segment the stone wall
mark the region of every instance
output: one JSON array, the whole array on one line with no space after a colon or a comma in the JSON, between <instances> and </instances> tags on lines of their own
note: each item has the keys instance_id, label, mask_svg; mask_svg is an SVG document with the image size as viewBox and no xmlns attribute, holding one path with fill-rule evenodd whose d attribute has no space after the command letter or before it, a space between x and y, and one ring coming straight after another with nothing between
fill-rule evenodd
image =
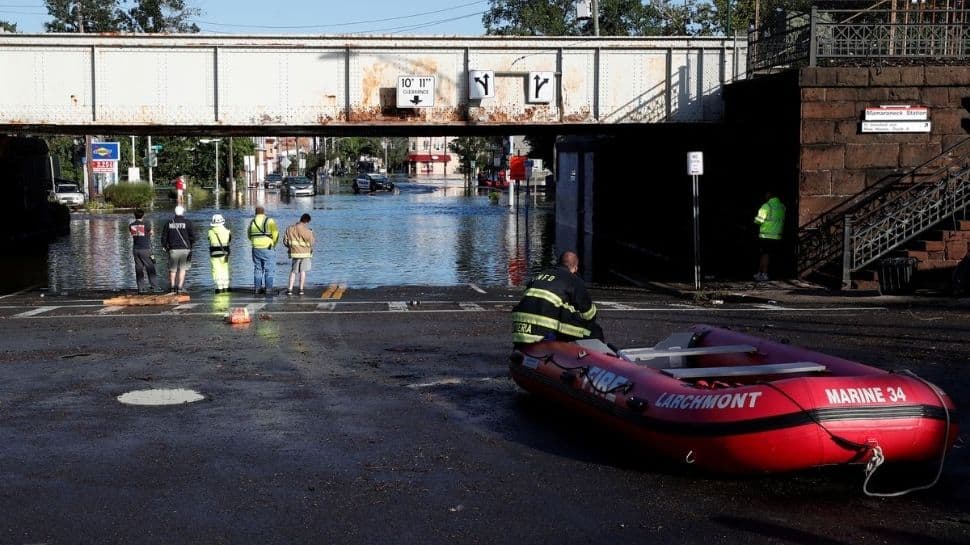
<instances>
[{"instance_id":1,"label":"stone wall","mask_svg":"<svg viewBox=\"0 0 970 545\"><path fill-rule=\"evenodd\" d=\"M968 136L968 102L970 98L970 66L913 66L858 68L834 67L801 69L799 75L801 111L798 226L805 226L842 202L885 179L903 174L931 159ZM932 129L930 133L862 134L860 128L865 108L887 104L905 104L928 107Z\"/></svg>"}]
</instances>

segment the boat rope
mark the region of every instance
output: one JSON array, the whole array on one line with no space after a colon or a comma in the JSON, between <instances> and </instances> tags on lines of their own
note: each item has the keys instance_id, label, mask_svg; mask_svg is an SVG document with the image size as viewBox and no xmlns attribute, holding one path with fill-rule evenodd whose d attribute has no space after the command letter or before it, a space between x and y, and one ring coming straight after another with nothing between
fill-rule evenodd
<instances>
[{"instance_id":1,"label":"boat rope","mask_svg":"<svg viewBox=\"0 0 970 545\"><path fill-rule=\"evenodd\" d=\"M806 409L796 400L786 392L770 382L763 382L762 384L771 388L780 393L790 401L828 435L832 441L844 448L862 453L870 449L870 445L853 441L833 433L818 419L814 413Z\"/></svg>"},{"instance_id":2,"label":"boat rope","mask_svg":"<svg viewBox=\"0 0 970 545\"><path fill-rule=\"evenodd\" d=\"M904 369L899 372L922 382L936 395L945 413L945 432L943 436L943 444L939 464L935 477L929 484L913 487L895 492L884 493L870 492L868 486L870 479L885 460L881 447L876 445L872 448L873 454L866 467L863 490L866 495L872 497L898 497L916 491L929 489L936 485L942 474L945 461L950 432L951 422L950 412L940 392L928 381L908 370Z\"/></svg>"}]
</instances>

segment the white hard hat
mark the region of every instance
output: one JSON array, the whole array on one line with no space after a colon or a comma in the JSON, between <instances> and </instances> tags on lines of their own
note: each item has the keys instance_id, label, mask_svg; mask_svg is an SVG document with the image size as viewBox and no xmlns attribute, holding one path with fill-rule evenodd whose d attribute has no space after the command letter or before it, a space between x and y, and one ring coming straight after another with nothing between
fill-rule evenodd
<instances>
[{"instance_id":1,"label":"white hard hat","mask_svg":"<svg viewBox=\"0 0 970 545\"><path fill-rule=\"evenodd\" d=\"M225 223L225 221L224 217L220 214L214 214L211 220L211 224L212 226L221 225Z\"/></svg>"},{"instance_id":2,"label":"white hard hat","mask_svg":"<svg viewBox=\"0 0 970 545\"><path fill-rule=\"evenodd\" d=\"M177 205L174 210L175 215L179 216L184 215L185 210L184 206L180 205Z\"/></svg>"}]
</instances>

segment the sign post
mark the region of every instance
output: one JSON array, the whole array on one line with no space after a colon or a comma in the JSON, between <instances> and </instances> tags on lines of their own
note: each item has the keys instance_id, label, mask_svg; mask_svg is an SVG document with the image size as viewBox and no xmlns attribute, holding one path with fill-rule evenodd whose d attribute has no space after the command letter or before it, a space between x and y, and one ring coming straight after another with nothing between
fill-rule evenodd
<instances>
[{"instance_id":1,"label":"sign post","mask_svg":"<svg viewBox=\"0 0 970 545\"><path fill-rule=\"evenodd\" d=\"M701 286L700 256L699 209L699 176L704 174L703 156L703 152L688 152L687 159L688 174L692 177L693 213L693 240L694 262L694 290L700 290Z\"/></svg>"}]
</instances>

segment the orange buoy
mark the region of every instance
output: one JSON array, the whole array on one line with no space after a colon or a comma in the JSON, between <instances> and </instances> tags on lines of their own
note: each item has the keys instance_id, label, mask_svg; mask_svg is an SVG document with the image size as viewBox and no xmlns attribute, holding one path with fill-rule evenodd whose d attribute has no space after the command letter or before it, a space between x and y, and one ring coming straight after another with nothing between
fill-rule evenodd
<instances>
[{"instance_id":1,"label":"orange buoy","mask_svg":"<svg viewBox=\"0 0 970 545\"><path fill-rule=\"evenodd\" d=\"M233 324L239 324L248 323L252 322L247 307L233 307L226 319L227 322Z\"/></svg>"}]
</instances>

